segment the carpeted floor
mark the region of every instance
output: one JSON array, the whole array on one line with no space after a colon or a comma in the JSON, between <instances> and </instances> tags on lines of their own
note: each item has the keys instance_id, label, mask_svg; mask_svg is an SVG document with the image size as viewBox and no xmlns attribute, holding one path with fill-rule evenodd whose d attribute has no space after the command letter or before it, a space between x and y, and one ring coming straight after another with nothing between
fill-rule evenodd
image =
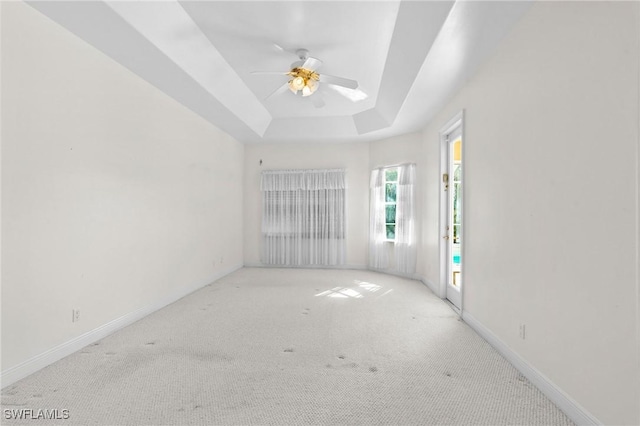
<instances>
[{"instance_id":1,"label":"carpeted floor","mask_svg":"<svg viewBox=\"0 0 640 426\"><path fill-rule=\"evenodd\" d=\"M569 425L570 420L420 282L365 271L266 269L245 268L46 368L2 391L3 424L127 425L302 424L400 424ZM6 420L4 409L68 409L69 419L54 421L28 420Z\"/></svg>"}]
</instances>

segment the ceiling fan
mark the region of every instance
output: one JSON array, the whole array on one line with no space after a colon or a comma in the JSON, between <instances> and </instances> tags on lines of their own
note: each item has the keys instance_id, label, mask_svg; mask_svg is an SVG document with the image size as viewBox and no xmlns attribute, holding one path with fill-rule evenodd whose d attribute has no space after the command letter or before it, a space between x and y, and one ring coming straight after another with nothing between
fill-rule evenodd
<instances>
[{"instance_id":1,"label":"ceiling fan","mask_svg":"<svg viewBox=\"0 0 640 426\"><path fill-rule=\"evenodd\" d=\"M309 55L308 49L299 49L294 52L300 58L290 66L290 70L286 72L272 71L255 71L251 74L262 75L284 75L288 76L288 81L271 94L265 98L265 100L277 95L284 93L288 90L297 95L300 91L301 96L306 97L313 95L318 89L319 83L324 83L344 90L336 90L341 94L354 101L360 100L367 97L361 90L356 96L350 96L343 88L353 91L357 91L358 85L357 81L341 77L318 73L317 69L322 65L322 61ZM319 94L312 98L313 106L320 107L324 106L324 101ZM287 49L279 48L284 51L288 51Z\"/></svg>"}]
</instances>

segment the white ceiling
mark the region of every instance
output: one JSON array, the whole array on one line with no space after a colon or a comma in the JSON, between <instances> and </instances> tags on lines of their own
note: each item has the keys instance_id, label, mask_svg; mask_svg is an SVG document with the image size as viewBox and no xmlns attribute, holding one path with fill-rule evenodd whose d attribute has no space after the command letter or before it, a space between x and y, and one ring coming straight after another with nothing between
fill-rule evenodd
<instances>
[{"instance_id":1,"label":"white ceiling","mask_svg":"<svg viewBox=\"0 0 640 426\"><path fill-rule=\"evenodd\" d=\"M243 142L280 141L369 141L420 130L471 75L530 6L530 1L497 2L459 1L171 1L64 1L32 1L28 3L217 126ZM325 106L316 108L311 100L287 91L268 97L288 80L285 75L255 75L251 71L288 71L297 58L293 52L302 47L324 63L317 72L359 81L358 92L367 98L353 102L332 86L322 82L313 97L322 97Z\"/></svg>"}]
</instances>

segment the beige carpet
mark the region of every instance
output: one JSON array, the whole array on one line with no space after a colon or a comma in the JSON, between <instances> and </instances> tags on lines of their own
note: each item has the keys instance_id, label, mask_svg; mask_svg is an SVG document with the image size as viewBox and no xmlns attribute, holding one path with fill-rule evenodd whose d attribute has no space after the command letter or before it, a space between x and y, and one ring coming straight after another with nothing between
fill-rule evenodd
<instances>
[{"instance_id":1,"label":"beige carpet","mask_svg":"<svg viewBox=\"0 0 640 426\"><path fill-rule=\"evenodd\" d=\"M484 424L567 425L571 421L421 283L366 271L263 269L245 268L54 364L2 391L3 424L129 425L300 424ZM68 409L69 419L56 421L6 421L3 409Z\"/></svg>"}]
</instances>

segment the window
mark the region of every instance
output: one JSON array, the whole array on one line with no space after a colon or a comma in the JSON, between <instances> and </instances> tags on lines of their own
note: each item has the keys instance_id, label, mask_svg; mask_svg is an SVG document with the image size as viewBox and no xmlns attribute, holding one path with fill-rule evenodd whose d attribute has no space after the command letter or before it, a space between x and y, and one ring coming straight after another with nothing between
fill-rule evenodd
<instances>
[{"instance_id":1,"label":"window","mask_svg":"<svg viewBox=\"0 0 640 426\"><path fill-rule=\"evenodd\" d=\"M370 186L370 218L369 241L369 266L373 269L383 270L389 268L389 254L393 254L395 258L393 269L402 274L414 274L417 252L415 225L416 218L415 211L415 194L416 168L415 164L403 164L395 167L385 167L377 168L371 171ZM393 250L389 250L389 242L394 244Z\"/></svg>"},{"instance_id":2,"label":"window","mask_svg":"<svg viewBox=\"0 0 640 426\"><path fill-rule=\"evenodd\" d=\"M345 253L345 175L344 169L323 169L321 170L274 170L262 172L261 188L263 195L263 211L262 230L263 244L262 263L277 265L335 265L344 263Z\"/></svg>"},{"instance_id":3,"label":"window","mask_svg":"<svg viewBox=\"0 0 640 426\"><path fill-rule=\"evenodd\" d=\"M389 241L395 241L396 231L396 200L398 180L398 169L395 168L384 169L385 204L385 219L386 239Z\"/></svg>"},{"instance_id":4,"label":"window","mask_svg":"<svg viewBox=\"0 0 640 426\"><path fill-rule=\"evenodd\" d=\"M453 236L453 244L460 244L461 224L461 188L462 190L461 181L461 162L454 160L453 169L453 204L452 208ZM459 262L459 255L458 257L458 264Z\"/></svg>"}]
</instances>

